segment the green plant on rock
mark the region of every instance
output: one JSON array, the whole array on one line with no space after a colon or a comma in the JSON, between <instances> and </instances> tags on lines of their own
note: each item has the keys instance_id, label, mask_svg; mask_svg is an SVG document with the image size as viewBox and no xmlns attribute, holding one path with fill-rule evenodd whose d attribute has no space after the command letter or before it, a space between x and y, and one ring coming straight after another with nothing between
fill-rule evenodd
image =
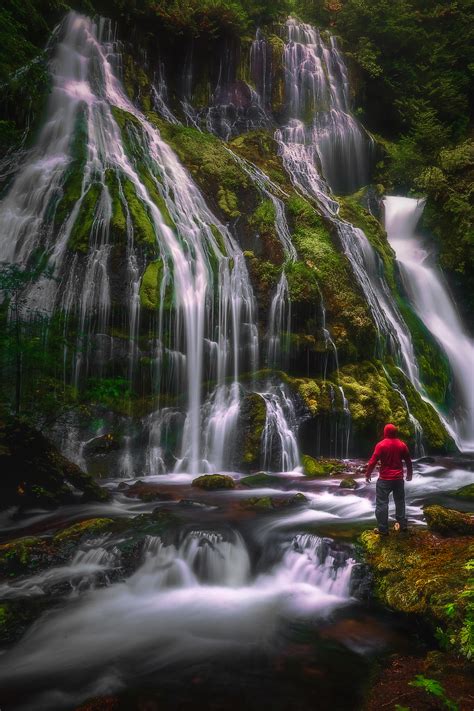
<instances>
[{"instance_id":1,"label":"green plant on rock","mask_svg":"<svg viewBox=\"0 0 474 711\"><path fill-rule=\"evenodd\" d=\"M430 695L438 698L449 711L459 711L458 705L453 701L447 697L444 687L435 679L431 679L419 674L415 678L413 681L409 682L410 686L421 688Z\"/></svg>"}]
</instances>

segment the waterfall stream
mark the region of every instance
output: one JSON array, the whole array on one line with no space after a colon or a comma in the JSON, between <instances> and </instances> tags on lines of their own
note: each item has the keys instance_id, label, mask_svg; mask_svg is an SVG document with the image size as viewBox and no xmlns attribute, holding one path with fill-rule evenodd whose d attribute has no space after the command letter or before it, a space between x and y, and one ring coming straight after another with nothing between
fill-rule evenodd
<instances>
[{"instance_id":1,"label":"waterfall stream","mask_svg":"<svg viewBox=\"0 0 474 711\"><path fill-rule=\"evenodd\" d=\"M385 211L385 223L389 241L395 252L399 263L404 288L416 313L434 337L448 358L454 380L453 384L455 405L448 417L449 422L459 448L464 451L474 451L474 342L467 334L441 274L434 264L434 256L421 237L416 234L416 229L424 207L424 201L405 197L387 196L384 201Z\"/></svg>"}]
</instances>

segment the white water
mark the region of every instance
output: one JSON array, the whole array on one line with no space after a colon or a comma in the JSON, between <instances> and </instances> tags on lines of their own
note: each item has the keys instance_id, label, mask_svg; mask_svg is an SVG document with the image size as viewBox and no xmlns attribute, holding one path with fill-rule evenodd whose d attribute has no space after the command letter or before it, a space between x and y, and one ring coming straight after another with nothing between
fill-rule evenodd
<instances>
[{"instance_id":1,"label":"white water","mask_svg":"<svg viewBox=\"0 0 474 711\"><path fill-rule=\"evenodd\" d=\"M429 245L415 232L424 207L424 201L404 197L388 196L384 199L385 211L385 223L389 241L396 254L405 290L416 313L434 337L449 360L453 378L453 395L454 405L449 414L448 418L455 435L457 445L463 451L474 451L474 342L465 331L455 305L450 295L442 274L436 267L435 256Z\"/></svg>"},{"instance_id":2,"label":"white water","mask_svg":"<svg viewBox=\"0 0 474 711\"><path fill-rule=\"evenodd\" d=\"M72 707L81 700L95 695L116 692L128 683L135 683L141 674L151 674L178 662L186 664L228 653L246 651L271 645L284 622L328 616L332 610L350 602L350 580L354 560L333 552L326 541L311 535L291 535L275 543L278 561L259 575L252 574L249 555L243 538L235 531L224 533L193 529L176 545L151 536L144 541L142 565L127 581L86 593L78 603L43 618L2 660L0 682L17 684L27 680L34 687L38 681L58 691L36 696L30 708ZM73 668L78 684L68 687L67 679Z\"/></svg>"}]
</instances>

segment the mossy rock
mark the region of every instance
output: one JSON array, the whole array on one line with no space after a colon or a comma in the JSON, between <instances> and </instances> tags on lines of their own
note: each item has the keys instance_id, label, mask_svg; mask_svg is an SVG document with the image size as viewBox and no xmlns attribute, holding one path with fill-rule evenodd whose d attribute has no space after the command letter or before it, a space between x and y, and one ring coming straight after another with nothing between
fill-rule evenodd
<instances>
[{"instance_id":1,"label":"mossy rock","mask_svg":"<svg viewBox=\"0 0 474 711\"><path fill-rule=\"evenodd\" d=\"M469 484L460 488L455 491L450 493L450 496L461 500L470 501L474 501L474 482L473 484Z\"/></svg>"},{"instance_id":2,"label":"mossy rock","mask_svg":"<svg viewBox=\"0 0 474 711\"><path fill-rule=\"evenodd\" d=\"M114 524L114 520L109 518L94 518L79 522L55 534L53 541L54 544L60 544L74 542L78 542L84 538L93 537L109 532L112 528Z\"/></svg>"},{"instance_id":3,"label":"mossy rock","mask_svg":"<svg viewBox=\"0 0 474 711\"><path fill-rule=\"evenodd\" d=\"M12 600L0 602L0 645L9 645L15 642L25 633L28 628L39 616L47 606L50 601L48 598L44 599Z\"/></svg>"},{"instance_id":4,"label":"mossy rock","mask_svg":"<svg viewBox=\"0 0 474 711\"><path fill-rule=\"evenodd\" d=\"M246 500L241 503L241 507L247 510L260 511L268 512L269 511L273 511L275 507L272 498L268 496L263 497L253 497Z\"/></svg>"},{"instance_id":5,"label":"mossy rock","mask_svg":"<svg viewBox=\"0 0 474 711\"><path fill-rule=\"evenodd\" d=\"M236 485L234 479L228 475L214 474L203 475L193 480L192 486L206 490L234 489Z\"/></svg>"},{"instance_id":6,"label":"mossy rock","mask_svg":"<svg viewBox=\"0 0 474 711\"><path fill-rule=\"evenodd\" d=\"M474 535L474 514L464 513L437 505L424 506L423 512L429 528L434 531L444 536L463 535Z\"/></svg>"},{"instance_id":7,"label":"mossy rock","mask_svg":"<svg viewBox=\"0 0 474 711\"><path fill-rule=\"evenodd\" d=\"M160 307L161 299L161 292L164 268L162 259L158 259L148 264L142 277L139 292L141 306L145 309L156 311ZM172 308L174 300L173 288L170 282L166 285L163 306L166 311Z\"/></svg>"},{"instance_id":8,"label":"mossy rock","mask_svg":"<svg viewBox=\"0 0 474 711\"><path fill-rule=\"evenodd\" d=\"M338 460L316 459L306 454L302 454L301 461L304 475L310 478L327 477L342 470L342 465Z\"/></svg>"},{"instance_id":9,"label":"mossy rock","mask_svg":"<svg viewBox=\"0 0 474 711\"><path fill-rule=\"evenodd\" d=\"M54 558L54 551L47 540L37 537L25 537L8 542L0 545L0 576L13 577L29 572L34 572L43 568Z\"/></svg>"},{"instance_id":10,"label":"mossy rock","mask_svg":"<svg viewBox=\"0 0 474 711\"><path fill-rule=\"evenodd\" d=\"M235 447L235 464L237 469L241 471L257 470L260 464L262 436L266 420L266 406L265 401L261 395L257 393L248 393L242 399L239 413L236 442Z\"/></svg>"},{"instance_id":11,"label":"mossy rock","mask_svg":"<svg viewBox=\"0 0 474 711\"><path fill-rule=\"evenodd\" d=\"M392 534L387 537L381 537L372 531L365 531L359 538L367 562L370 566L374 577L376 595L384 603L396 611L419 614L433 626L446 648L469 658L474 654L472 635L472 599L471 570L474 554L473 540L468 537L450 538L440 537L427 530L417 528L409 530L409 534Z\"/></svg>"},{"instance_id":12,"label":"mossy rock","mask_svg":"<svg viewBox=\"0 0 474 711\"><path fill-rule=\"evenodd\" d=\"M91 183L83 197L69 237L68 244L69 249L86 254L89 249L91 234L96 224L97 209L102 196L103 186L99 183Z\"/></svg>"},{"instance_id":13,"label":"mossy rock","mask_svg":"<svg viewBox=\"0 0 474 711\"><path fill-rule=\"evenodd\" d=\"M239 480L239 484L248 488L270 488L277 487L281 485L281 479L263 472L259 472L259 473L244 477Z\"/></svg>"},{"instance_id":14,"label":"mossy rock","mask_svg":"<svg viewBox=\"0 0 474 711\"><path fill-rule=\"evenodd\" d=\"M339 483L340 488L348 489L352 489L353 490L358 488L358 484L356 480L352 477L348 477L341 480L340 485Z\"/></svg>"}]
</instances>

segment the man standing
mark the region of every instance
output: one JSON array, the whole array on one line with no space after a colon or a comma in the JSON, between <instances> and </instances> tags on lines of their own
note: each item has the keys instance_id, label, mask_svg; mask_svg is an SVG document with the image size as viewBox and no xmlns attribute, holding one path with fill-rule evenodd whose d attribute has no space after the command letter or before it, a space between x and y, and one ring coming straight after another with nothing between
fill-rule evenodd
<instances>
[{"instance_id":1,"label":"man standing","mask_svg":"<svg viewBox=\"0 0 474 711\"><path fill-rule=\"evenodd\" d=\"M388 535L388 518L389 496L392 492L395 505L397 522L395 526L398 530L407 531L407 521L405 513L405 499L403 461L405 462L407 471L406 480L410 481L412 477L412 462L407 445L397 437L397 428L392 424L387 424L384 429L384 439L378 442L368 463L365 477L367 483L371 483L371 475L380 460L380 466L379 477L376 484L376 504L375 513L378 526L375 532L383 536Z\"/></svg>"}]
</instances>

